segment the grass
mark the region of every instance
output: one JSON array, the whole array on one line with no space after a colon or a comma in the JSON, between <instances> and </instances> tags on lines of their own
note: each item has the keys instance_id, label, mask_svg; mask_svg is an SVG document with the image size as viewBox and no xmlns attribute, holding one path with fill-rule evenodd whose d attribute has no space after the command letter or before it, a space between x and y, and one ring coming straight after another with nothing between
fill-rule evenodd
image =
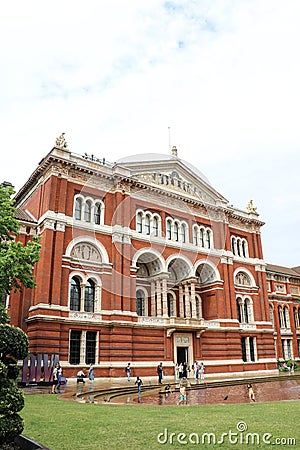
<instances>
[{"instance_id":1,"label":"grass","mask_svg":"<svg viewBox=\"0 0 300 450\"><path fill-rule=\"evenodd\" d=\"M205 406L153 406L133 405L123 406L86 404L61 400L55 396L46 394L40 395L26 395L25 400L25 406L21 413L25 421L24 435L39 442L53 450L129 450L152 449L195 448L210 449L214 448L231 449L270 449L270 444L278 448L300 448L300 434L299 423L300 401L291 401L245 404L240 404ZM215 433L216 439L220 440L223 433L237 433L238 434L224 437L224 443L209 444L206 436L206 444L201 443L202 433ZM168 440L166 444L159 443L157 437L159 433L163 433L166 428L168 432ZM258 433L253 444L246 444L246 433ZM241 422L247 424L247 431L238 431L236 425ZM273 434L269 438L269 443L263 443L263 435L267 433ZM296 439L296 444L290 446L287 441L282 440L289 438ZM276 437L281 440L281 445L274 445ZM178 433L185 433L187 438L180 437ZM170 433L175 433L174 437L170 440ZM165 438L164 433L161 438L162 443ZM197 435L201 441L197 445ZM189 443L179 443L180 439Z\"/></svg>"}]
</instances>

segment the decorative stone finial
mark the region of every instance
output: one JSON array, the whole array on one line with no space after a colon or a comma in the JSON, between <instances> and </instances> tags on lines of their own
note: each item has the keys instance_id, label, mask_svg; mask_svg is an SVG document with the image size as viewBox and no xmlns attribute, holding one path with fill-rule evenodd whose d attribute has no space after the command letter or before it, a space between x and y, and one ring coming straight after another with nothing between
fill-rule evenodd
<instances>
[{"instance_id":1,"label":"decorative stone finial","mask_svg":"<svg viewBox=\"0 0 300 450\"><path fill-rule=\"evenodd\" d=\"M65 138L65 133L61 133L61 135L57 138L56 139L55 146L62 149L68 149L68 145Z\"/></svg>"},{"instance_id":2,"label":"decorative stone finial","mask_svg":"<svg viewBox=\"0 0 300 450\"><path fill-rule=\"evenodd\" d=\"M247 211L248 213L252 213L257 214L257 207L254 206L253 201L254 200L250 200L247 205Z\"/></svg>"},{"instance_id":3,"label":"decorative stone finial","mask_svg":"<svg viewBox=\"0 0 300 450\"><path fill-rule=\"evenodd\" d=\"M178 152L176 146L173 146L172 149L172 156L178 157L176 156L178 156Z\"/></svg>"}]
</instances>

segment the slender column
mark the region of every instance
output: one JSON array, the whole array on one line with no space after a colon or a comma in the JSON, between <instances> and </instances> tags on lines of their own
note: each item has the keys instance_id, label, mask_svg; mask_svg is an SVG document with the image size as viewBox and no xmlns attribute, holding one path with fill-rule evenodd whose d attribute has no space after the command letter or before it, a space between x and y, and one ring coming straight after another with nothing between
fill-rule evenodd
<instances>
[{"instance_id":1,"label":"slender column","mask_svg":"<svg viewBox=\"0 0 300 450\"><path fill-rule=\"evenodd\" d=\"M151 316L156 316L156 300L155 287L155 283L153 280L151 283Z\"/></svg>"},{"instance_id":2,"label":"slender column","mask_svg":"<svg viewBox=\"0 0 300 450\"><path fill-rule=\"evenodd\" d=\"M185 304L186 314L186 318L190 318L191 316L191 309L190 300L189 285L187 284L185 284Z\"/></svg>"},{"instance_id":3,"label":"slender column","mask_svg":"<svg viewBox=\"0 0 300 450\"><path fill-rule=\"evenodd\" d=\"M195 288L195 282L193 279L191 282L191 304L192 308L191 315L192 318L197 318L196 309L196 305Z\"/></svg>"},{"instance_id":4,"label":"slender column","mask_svg":"<svg viewBox=\"0 0 300 450\"><path fill-rule=\"evenodd\" d=\"M162 295L163 313L163 317L168 317L167 297L167 279L163 278L165 279L162 279Z\"/></svg>"},{"instance_id":5,"label":"slender column","mask_svg":"<svg viewBox=\"0 0 300 450\"><path fill-rule=\"evenodd\" d=\"M156 282L156 289L157 307L157 316L160 317L162 316L162 297L161 286L161 282L162 281L158 280Z\"/></svg>"},{"instance_id":6,"label":"slender column","mask_svg":"<svg viewBox=\"0 0 300 450\"><path fill-rule=\"evenodd\" d=\"M179 288L179 317L183 318L184 317L184 313L183 296L183 287L180 283Z\"/></svg>"}]
</instances>

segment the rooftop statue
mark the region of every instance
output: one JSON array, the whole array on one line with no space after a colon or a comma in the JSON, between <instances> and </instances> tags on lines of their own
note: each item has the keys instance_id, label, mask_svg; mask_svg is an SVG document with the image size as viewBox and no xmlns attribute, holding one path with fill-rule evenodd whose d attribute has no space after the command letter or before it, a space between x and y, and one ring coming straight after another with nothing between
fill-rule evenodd
<instances>
[{"instance_id":1,"label":"rooftop statue","mask_svg":"<svg viewBox=\"0 0 300 450\"><path fill-rule=\"evenodd\" d=\"M55 146L59 148L66 149L68 148L68 145L65 138L65 133L61 133L61 135L57 138L56 139Z\"/></svg>"},{"instance_id":2,"label":"rooftop statue","mask_svg":"<svg viewBox=\"0 0 300 450\"><path fill-rule=\"evenodd\" d=\"M249 213L253 213L257 214L257 207L254 206L253 201L254 200L250 200L247 205L247 212Z\"/></svg>"}]
</instances>

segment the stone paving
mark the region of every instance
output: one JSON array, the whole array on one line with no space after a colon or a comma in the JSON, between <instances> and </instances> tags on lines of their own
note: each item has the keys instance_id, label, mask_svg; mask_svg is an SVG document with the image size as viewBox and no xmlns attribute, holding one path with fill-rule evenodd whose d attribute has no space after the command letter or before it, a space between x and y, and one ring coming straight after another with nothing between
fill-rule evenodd
<instances>
[{"instance_id":1,"label":"stone paving","mask_svg":"<svg viewBox=\"0 0 300 450\"><path fill-rule=\"evenodd\" d=\"M261 376L240 378L234 376L225 378L211 377L197 384L194 379L187 380L187 405L199 405L229 403L244 403L249 402L247 387L247 383L252 383L257 401L276 401L300 399L300 374L282 374L278 376ZM138 395L134 377L129 384L127 378L117 379L110 379L98 378L91 382L86 379L84 384L77 384L76 378L70 378L60 391L59 398L66 400L78 401L86 403L129 404L141 403L145 405L175 405L179 399L178 386L179 381L171 377L165 378L163 386L157 384L157 377L147 378L143 379L142 394ZM51 392L51 386L38 386L31 385L23 388L25 394L38 393L47 394ZM167 382L171 384L172 394L163 393L164 386Z\"/></svg>"}]
</instances>

